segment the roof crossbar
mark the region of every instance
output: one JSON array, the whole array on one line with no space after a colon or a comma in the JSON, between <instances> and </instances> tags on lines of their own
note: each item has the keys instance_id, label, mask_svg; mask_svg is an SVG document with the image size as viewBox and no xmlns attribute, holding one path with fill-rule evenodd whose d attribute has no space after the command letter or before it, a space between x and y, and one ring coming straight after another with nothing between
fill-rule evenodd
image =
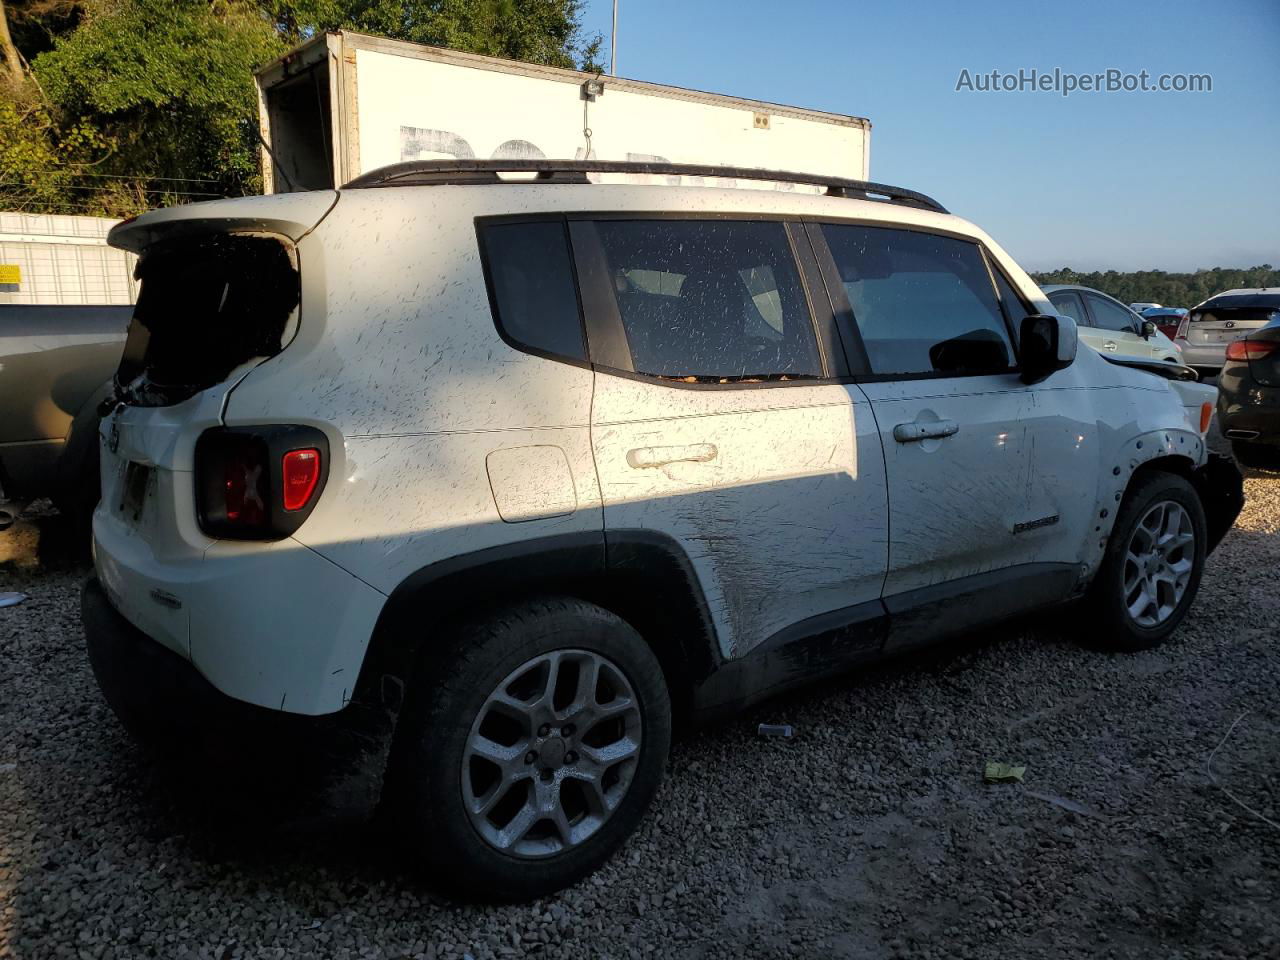
<instances>
[{"instance_id":1,"label":"roof crossbar","mask_svg":"<svg viewBox=\"0 0 1280 960\"><path fill-rule=\"evenodd\" d=\"M469 160L408 161L385 166L361 175L344 185L344 189L432 185L589 183L589 173L694 177L802 184L823 187L829 196L895 203L947 214L947 210L933 198L915 191L880 183L789 171L725 166L641 161L557 160ZM534 173L531 179L503 179L503 173Z\"/></svg>"}]
</instances>

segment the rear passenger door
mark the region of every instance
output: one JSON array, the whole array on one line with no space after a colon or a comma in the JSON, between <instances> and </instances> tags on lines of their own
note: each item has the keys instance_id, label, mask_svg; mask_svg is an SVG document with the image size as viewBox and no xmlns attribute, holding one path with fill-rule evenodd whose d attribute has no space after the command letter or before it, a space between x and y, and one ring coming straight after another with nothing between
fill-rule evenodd
<instances>
[{"instance_id":1,"label":"rear passenger door","mask_svg":"<svg viewBox=\"0 0 1280 960\"><path fill-rule=\"evenodd\" d=\"M883 444L889 488L890 550L883 598L895 620L890 645L907 636L917 639L1065 596L1076 579L1080 525L1059 522L1092 507L1079 494L1080 478L1067 469L1071 449L1092 442L1095 427L1066 415L1071 405L1057 402L1051 381L1027 387L1018 377L1012 322L1031 311L990 267L984 250L973 240L921 231L847 223L829 223L810 227L838 314L846 319L841 327L861 393L869 399ZM912 613L927 621L912 625Z\"/></svg>"},{"instance_id":2,"label":"rear passenger door","mask_svg":"<svg viewBox=\"0 0 1280 960\"><path fill-rule=\"evenodd\" d=\"M868 404L833 379L844 359L834 344L829 305L817 329L794 240L807 252L804 236L780 221L650 218L627 219L585 218L570 221L592 360L597 372L592 415L592 442L604 507L605 538L611 552L634 537L659 537L689 560L706 596L723 657L734 658L838 626L860 623L841 642L878 651L882 609L879 599L887 558L886 487L880 444Z\"/></svg>"}]
</instances>

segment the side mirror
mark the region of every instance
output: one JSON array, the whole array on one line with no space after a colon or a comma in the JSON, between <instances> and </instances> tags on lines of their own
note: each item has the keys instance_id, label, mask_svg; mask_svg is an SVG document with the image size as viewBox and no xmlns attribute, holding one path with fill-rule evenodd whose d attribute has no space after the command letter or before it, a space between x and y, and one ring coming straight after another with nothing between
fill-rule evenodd
<instances>
[{"instance_id":1,"label":"side mirror","mask_svg":"<svg viewBox=\"0 0 1280 960\"><path fill-rule=\"evenodd\" d=\"M1144 319L1141 324L1141 334L1145 339L1149 339L1157 333L1158 327L1154 321L1148 319Z\"/></svg>"},{"instance_id":2,"label":"side mirror","mask_svg":"<svg viewBox=\"0 0 1280 960\"><path fill-rule=\"evenodd\" d=\"M1068 317L1053 315L1030 315L1022 320L1020 328L1020 368L1022 382L1029 384L1040 382L1055 372L1071 365L1076 357L1078 345L1078 333L1075 321Z\"/></svg>"}]
</instances>

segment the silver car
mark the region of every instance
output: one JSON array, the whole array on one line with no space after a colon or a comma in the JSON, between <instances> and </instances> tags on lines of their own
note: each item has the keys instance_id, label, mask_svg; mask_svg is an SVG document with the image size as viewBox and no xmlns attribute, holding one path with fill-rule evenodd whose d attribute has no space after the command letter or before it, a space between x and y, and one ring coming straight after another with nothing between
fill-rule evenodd
<instances>
[{"instance_id":1,"label":"silver car","mask_svg":"<svg viewBox=\"0 0 1280 960\"><path fill-rule=\"evenodd\" d=\"M1147 321L1121 302L1099 290L1072 284L1052 284L1041 287L1058 314L1070 317L1076 321L1080 340L1101 353L1174 363L1185 363L1177 346L1159 330L1155 323Z\"/></svg>"},{"instance_id":2,"label":"silver car","mask_svg":"<svg viewBox=\"0 0 1280 960\"><path fill-rule=\"evenodd\" d=\"M1230 342L1264 326L1280 315L1280 288L1256 288L1252 289L1233 289L1213 296L1192 309L1180 325L1175 342L1182 349L1183 361L1188 366L1219 369L1224 365L1227 346Z\"/></svg>"}]
</instances>

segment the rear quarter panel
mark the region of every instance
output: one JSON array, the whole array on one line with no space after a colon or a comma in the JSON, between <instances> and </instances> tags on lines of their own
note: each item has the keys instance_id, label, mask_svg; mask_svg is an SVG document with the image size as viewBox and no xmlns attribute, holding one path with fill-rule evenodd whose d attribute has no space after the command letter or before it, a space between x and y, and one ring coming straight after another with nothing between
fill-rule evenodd
<instances>
[{"instance_id":1,"label":"rear quarter panel","mask_svg":"<svg viewBox=\"0 0 1280 960\"><path fill-rule=\"evenodd\" d=\"M434 186L428 189L347 191L331 215L298 245L304 289L298 334L290 347L253 371L230 395L226 423L284 422L316 425L330 433L332 459L326 492L295 538L386 594L416 570L440 559L529 538L604 529L589 434L593 373L587 368L518 352L498 337L489 305L474 226L475 204L452 204L460 189ZM558 477L523 487L511 484L511 463L556 463Z\"/></svg>"}]
</instances>

